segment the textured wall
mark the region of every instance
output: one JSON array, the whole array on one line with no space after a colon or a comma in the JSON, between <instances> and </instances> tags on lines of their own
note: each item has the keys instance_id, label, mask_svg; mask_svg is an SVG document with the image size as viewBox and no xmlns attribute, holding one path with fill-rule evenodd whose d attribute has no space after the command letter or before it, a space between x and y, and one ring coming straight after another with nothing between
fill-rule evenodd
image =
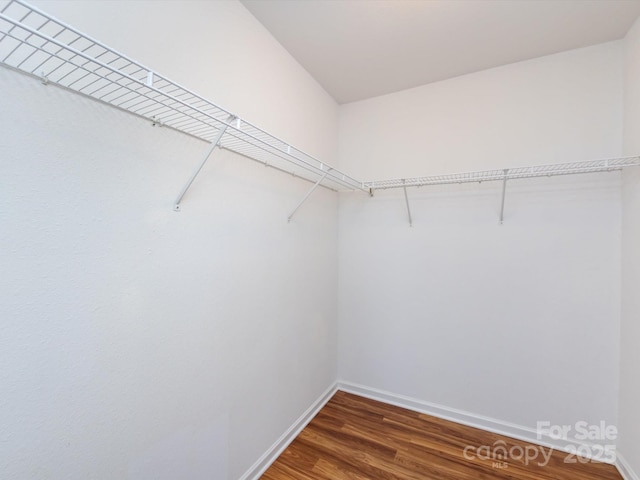
<instances>
[{"instance_id":1,"label":"textured wall","mask_svg":"<svg viewBox=\"0 0 640 480\"><path fill-rule=\"evenodd\" d=\"M216 152L184 199L182 213L173 212L171 203L205 151L206 144L146 121L0 68L0 250L0 319L0 470L4 479L238 479L336 378L337 197L324 189L316 192L289 225L285 218L311 185L225 152ZM329 162L336 160L337 106L238 2L151 2L120 2L116 8L108 2L43 2L43 8L115 46L202 93L247 116ZM224 43L227 55L221 59L214 50ZM169 19L178 19L172 32L164 29Z\"/></svg>"}]
</instances>

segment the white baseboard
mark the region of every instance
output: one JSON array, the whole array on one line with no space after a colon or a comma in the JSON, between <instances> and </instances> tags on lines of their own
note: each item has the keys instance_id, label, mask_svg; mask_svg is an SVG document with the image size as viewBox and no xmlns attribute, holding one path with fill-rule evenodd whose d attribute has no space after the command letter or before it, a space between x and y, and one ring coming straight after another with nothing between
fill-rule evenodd
<instances>
[{"instance_id":1,"label":"white baseboard","mask_svg":"<svg viewBox=\"0 0 640 480\"><path fill-rule=\"evenodd\" d=\"M324 392L265 453L239 480L257 480L289 445L338 390L368 398L410 410L430 415L464 425L472 427L561 451L567 451L567 445L571 441L559 441L550 437L539 438L535 429L472 413L377 389L345 381L339 381ZM640 476L635 473L623 456L617 453L615 465L620 472L624 480L640 480Z\"/></svg>"},{"instance_id":2,"label":"white baseboard","mask_svg":"<svg viewBox=\"0 0 640 480\"><path fill-rule=\"evenodd\" d=\"M257 480L269 467L289 445L333 396L337 390L337 386L335 383L325 391L287 430L262 456L256 463L247 470L240 480Z\"/></svg>"},{"instance_id":3,"label":"white baseboard","mask_svg":"<svg viewBox=\"0 0 640 480\"><path fill-rule=\"evenodd\" d=\"M540 437L535 429L485 416L436 404L413 398L349 382L345 381L338 381L338 389L350 393L425 414L494 433L560 451L572 453L567 449L573 447L577 449L582 444L569 440L559 440L549 436ZM633 480L640 480L636 477L629 477Z\"/></svg>"},{"instance_id":4,"label":"white baseboard","mask_svg":"<svg viewBox=\"0 0 640 480\"><path fill-rule=\"evenodd\" d=\"M640 476L636 473L622 455L618 452L616 456L616 466L618 470L622 476L624 480L640 480Z\"/></svg>"}]
</instances>

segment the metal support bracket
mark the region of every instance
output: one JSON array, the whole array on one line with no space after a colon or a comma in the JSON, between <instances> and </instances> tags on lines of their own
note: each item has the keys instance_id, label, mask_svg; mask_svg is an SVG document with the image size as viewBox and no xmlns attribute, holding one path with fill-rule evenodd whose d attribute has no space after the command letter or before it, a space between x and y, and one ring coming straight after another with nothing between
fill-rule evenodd
<instances>
[{"instance_id":1,"label":"metal support bracket","mask_svg":"<svg viewBox=\"0 0 640 480\"><path fill-rule=\"evenodd\" d=\"M405 199L407 210L409 222L410 227L412 227L412 218L408 196L406 187L405 183L407 182L404 179L402 180Z\"/></svg>"},{"instance_id":2,"label":"metal support bracket","mask_svg":"<svg viewBox=\"0 0 640 480\"><path fill-rule=\"evenodd\" d=\"M331 169L330 169L320 178L319 178L313 186L299 203L291 213L288 217L287 222L289 223L297 211L304 203L320 184L327 176L329 173Z\"/></svg>"},{"instance_id":3,"label":"metal support bracket","mask_svg":"<svg viewBox=\"0 0 640 480\"><path fill-rule=\"evenodd\" d=\"M506 194L507 176L509 172L509 169L504 169L504 175L502 193L501 203L500 218L500 223L502 226L504 219L504 214L505 200Z\"/></svg>"},{"instance_id":4,"label":"metal support bracket","mask_svg":"<svg viewBox=\"0 0 640 480\"><path fill-rule=\"evenodd\" d=\"M216 136L205 153L199 165L185 185L176 199L173 206L174 211L180 211L181 209L180 203L188 190L203 167L219 143L227 128L227 124L222 124L220 127ZM232 117L227 121L231 121Z\"/></svg>"}]
</instances>

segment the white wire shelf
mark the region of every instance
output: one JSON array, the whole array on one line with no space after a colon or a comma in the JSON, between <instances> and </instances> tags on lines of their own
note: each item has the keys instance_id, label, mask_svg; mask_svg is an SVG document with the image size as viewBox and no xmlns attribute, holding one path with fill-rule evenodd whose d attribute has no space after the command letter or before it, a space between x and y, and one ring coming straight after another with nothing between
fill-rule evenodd
<instances>
[{"instance_id":1,"label":"white wire shelf","mask_svg":"<svg viewBox=\"0 0 640 480\"><path fill-rule=\"evenodd\" d=\"M527 167L520 167L450 174L437 175L420 177L363 182L366 188L373 190L453 184L499 181L528 178L578 174L613 171L620 170L626 167L640 166L640 156L630 157L543 165Z\"/></svg>"},{"instance_id":2,"label":"white wire shelf","mask_svg":"<svg viewBox=\"0 0 640 480\"><path fill-rule=\"evenodd\" d=\"M46 84L52 84L147 119L157 125L163 125L211 143L210 149L176 201L174 209L179 210L180 201L213 150L217 146L314 183L313 187L287 219L292 217L316 187L321 186L339 191L358 190L371 193L375 190L404 188L410 225L412 220L406 187L497 181L503 181L501 220L503 216L506 184L508 180L563 175L612 171L640 165L640 156L633 157L533 166L366 182L362 182L322 162L152 70L21 0L0 0L0 65L40 79Z\"/></svg>"},{"instance_id":3,"label":"white wire shelf","mask_svg":"<svg viewBox=\"0 0 640 480\"><path fill-rule=\"evenodd\" d=\"M321 185L337 190L365 190L360 182L298 149L139 63L20 0L0 0L0 64L39 78L45 83L51 83L148 119L154 123L169 127L209 142L215 139L221 129L225 127L219 146L275 168L314 182L323 177Z\"/></svg>"}]
</instances>

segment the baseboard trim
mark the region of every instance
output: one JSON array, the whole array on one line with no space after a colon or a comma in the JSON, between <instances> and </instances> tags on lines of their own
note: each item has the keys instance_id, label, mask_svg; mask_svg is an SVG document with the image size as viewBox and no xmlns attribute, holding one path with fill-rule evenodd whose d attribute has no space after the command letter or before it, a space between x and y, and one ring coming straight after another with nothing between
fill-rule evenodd
<instances>
[{"instance_id":1,"label":"baseboard trim","mask_svg":"<svg viewBox=\"0 0 640 480\"><path fill-rule=\"evenodd\" d=\"M239 480L257 480L281 454L325 405L337 391L337 384L333 384L290 426L287 430L262 456L253 466L251 466Z\"/></svg>"},{"instance_id":2,"label":"baseboard trim","mask_svg":"<svg viewBox=\"0 0 640 480\"><path fill-rule=\"evenodd\" d=\"M562 444L550 437L539 439L536 430L520 425L425 401L346 381L339 381L327 389L247 471L239 480L257 480L291 443L325 405L338 390L414 411L430 415L464 425L480 429L501 435L564 452L572 442L563 440ZM640 480L638 476L621 454L617 452L615 466L625 480ZM576 443L574 447L580 446Z\"/></svg>"},{"instance_id":3,"label":"baseboard trim","mask_svg":"<svg viewBox=\"0 0 640 480\"><path fill-rule=\"evenodd\" d=\"M616 466L624 480L640 480L640 476L634 471L630 465L622 455L618 451L616 457Z\"/></svg>"},{"instance_id":4,"label":"baseboard trim","mask_svg":"<svg viewBox=\"0 0 640 480\"><path fill-rule=\"evenodd\" d=\"M338 381L338 390L386 403L460 424L480 429L556 450L571 453L570 448L577 448L582 444L568 440L558 440L549 436L539 437L535 429L453 408L389 392L346 381ZM634 480L640 479L631 477Z\"/></svg>"}]
</instances>

